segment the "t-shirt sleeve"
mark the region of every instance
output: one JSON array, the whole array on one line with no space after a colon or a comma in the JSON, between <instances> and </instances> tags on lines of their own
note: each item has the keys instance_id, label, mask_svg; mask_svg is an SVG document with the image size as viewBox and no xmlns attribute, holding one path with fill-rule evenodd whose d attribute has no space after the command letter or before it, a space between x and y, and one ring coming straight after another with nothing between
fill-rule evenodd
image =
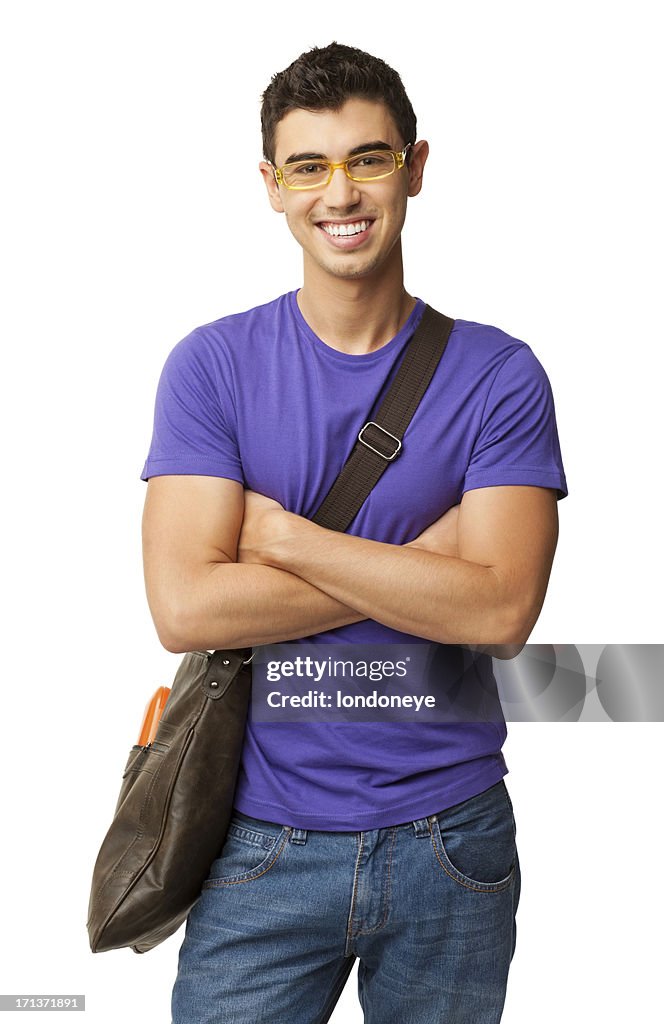
<instances>
[{"instance_id":1,"label":"t-shirt sleeve","mask_svg":"<svg viewBox=\"0 0 664 1024\"><path fill-rule=\"evenodd\" d=\"M480 429L473 448L463 487L463 491L490 486L511 485L530 485L556 489L559 500L568 494L559 442L553 397L549 381L543 368L528 346L522 345L504 361L491 384L482 416Z\"/></svg>"},{"instance_id":2,"label":"t-shirt sleeve","mask_svg":"<svg viewBox=\"0 0 664 1024\"><path fill-rule=\"evenodd\" d=\"M218 476L244 483L236 432L232 389L219 352L213 352L211 345L195 331L171 350L160 376L155 403L153 434L147 458L141 474L142 481L154 476L173 474Z\"/></svg>"}]
</instances>

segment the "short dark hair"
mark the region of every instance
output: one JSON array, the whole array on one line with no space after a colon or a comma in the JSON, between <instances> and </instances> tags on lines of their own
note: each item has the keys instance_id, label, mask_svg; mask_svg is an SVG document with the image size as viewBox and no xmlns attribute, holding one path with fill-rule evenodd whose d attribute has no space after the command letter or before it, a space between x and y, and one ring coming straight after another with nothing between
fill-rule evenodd
<instances>
[{"instance_id":1,"label":"short dark hair","mask_svg":"<svg viewBox=\"0 0 664 1024\"><path fill-rule=\"evenodd\" d=\"M350 97L360 97L384 102L389 110L402 137L404 146L416 141L416 116L398 73L382 60L356 48L334 42L323 48L314 48L301 54L289 67L273 76L262 97L261 120L264 158L274 163L276 129L279 122L288 112L295 109L316 110L339 110Z\"/></svg>"}]
</instances>

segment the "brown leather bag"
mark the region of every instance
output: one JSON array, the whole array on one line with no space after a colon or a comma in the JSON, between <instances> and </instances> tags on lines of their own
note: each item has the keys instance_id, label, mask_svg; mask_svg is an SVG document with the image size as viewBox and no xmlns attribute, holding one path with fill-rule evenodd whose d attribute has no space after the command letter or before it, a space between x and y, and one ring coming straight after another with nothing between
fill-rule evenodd
<instances>
[{"instance_id":1,"label":"brown leather bag","mask_svg":"<svg viewBox=\"0 0 664 1024\"><path fill-rule=\"evenodd\" d=\"M93 953L127 946L142 954L176 932L198 897L212 862L221 850L231 816L251 687L250 649L186 653L177 673L152 743L133 746L127 763L113 821L103 842L94 867L87 926ZM392 384L374 417L360 430L355 447L312 521L327 528L345 532L380 476L401 451L404 433L445 349L454 322L427 306Z\"/></svg>"},{"instance_id":2,"label":"brown leather bag","mask_svg":"<svg viewBox=\"0 0 664 1024\"><path fill-rule=\"evenodd\" d=\"M222 846L230 818L250 693L250 651L189 652L180 664L152 744L133 747L128 758L113 822L104 840L94 868L88 919L89 940L93 953L127 946L144 953L176 931L198 897L209 867Z\"/></svg>"}]
</instances>

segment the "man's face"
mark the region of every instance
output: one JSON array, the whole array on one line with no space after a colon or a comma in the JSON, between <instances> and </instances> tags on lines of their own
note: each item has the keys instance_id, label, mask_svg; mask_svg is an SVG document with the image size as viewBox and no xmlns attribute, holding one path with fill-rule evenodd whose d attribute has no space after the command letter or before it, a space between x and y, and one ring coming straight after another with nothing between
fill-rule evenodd
<instances>
[{"instance_id":1,"label":"man's face","mask_svg":"<svg viewBox=\"0 0 664 1024\"><path fill-rule=\"evenodd\" d=\"M365 277L389 265L391 260L401 259L399 241L406 211L407 198L419 193L424 164L428 151L427 143L422 141L411 148L407 165L386 178L374 181L358 182L348 179L343 169L336 169L328 186L305 191L290 190L276 183L271 166L263 161L260 165L273 209L285 214L292 233L304 250L305 269L347 279ZM397 152L404 148L405 140L400 137L390 112L382 102L352 97L337 111L310 111L299 109L289 112L278 124L276 134L275 163L278 167L303 155L337 162L345 159L361 146L380 148L385 145ZM355 234L339 234L340 224L346 232L352 224Z\"/></svg>"}]
</instances>

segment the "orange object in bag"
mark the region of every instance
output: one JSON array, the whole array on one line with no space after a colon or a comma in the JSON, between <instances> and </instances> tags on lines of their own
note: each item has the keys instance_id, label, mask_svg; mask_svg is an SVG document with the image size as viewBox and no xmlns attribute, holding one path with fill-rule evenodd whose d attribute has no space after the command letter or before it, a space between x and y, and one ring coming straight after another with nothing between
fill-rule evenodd
<instances>
[{"instance_id":1,"label":"orange object in bag","mask_svg":"<svg viewBox=\"0 0 664 1024\"><path fill-rule=\"evenodd\" d=\"M146 746L152 743L156 735L158 724L170 692L170 688L162 686L157 689L146 707L137 743L140 746Z\"/></svg>"}]
</instances>

